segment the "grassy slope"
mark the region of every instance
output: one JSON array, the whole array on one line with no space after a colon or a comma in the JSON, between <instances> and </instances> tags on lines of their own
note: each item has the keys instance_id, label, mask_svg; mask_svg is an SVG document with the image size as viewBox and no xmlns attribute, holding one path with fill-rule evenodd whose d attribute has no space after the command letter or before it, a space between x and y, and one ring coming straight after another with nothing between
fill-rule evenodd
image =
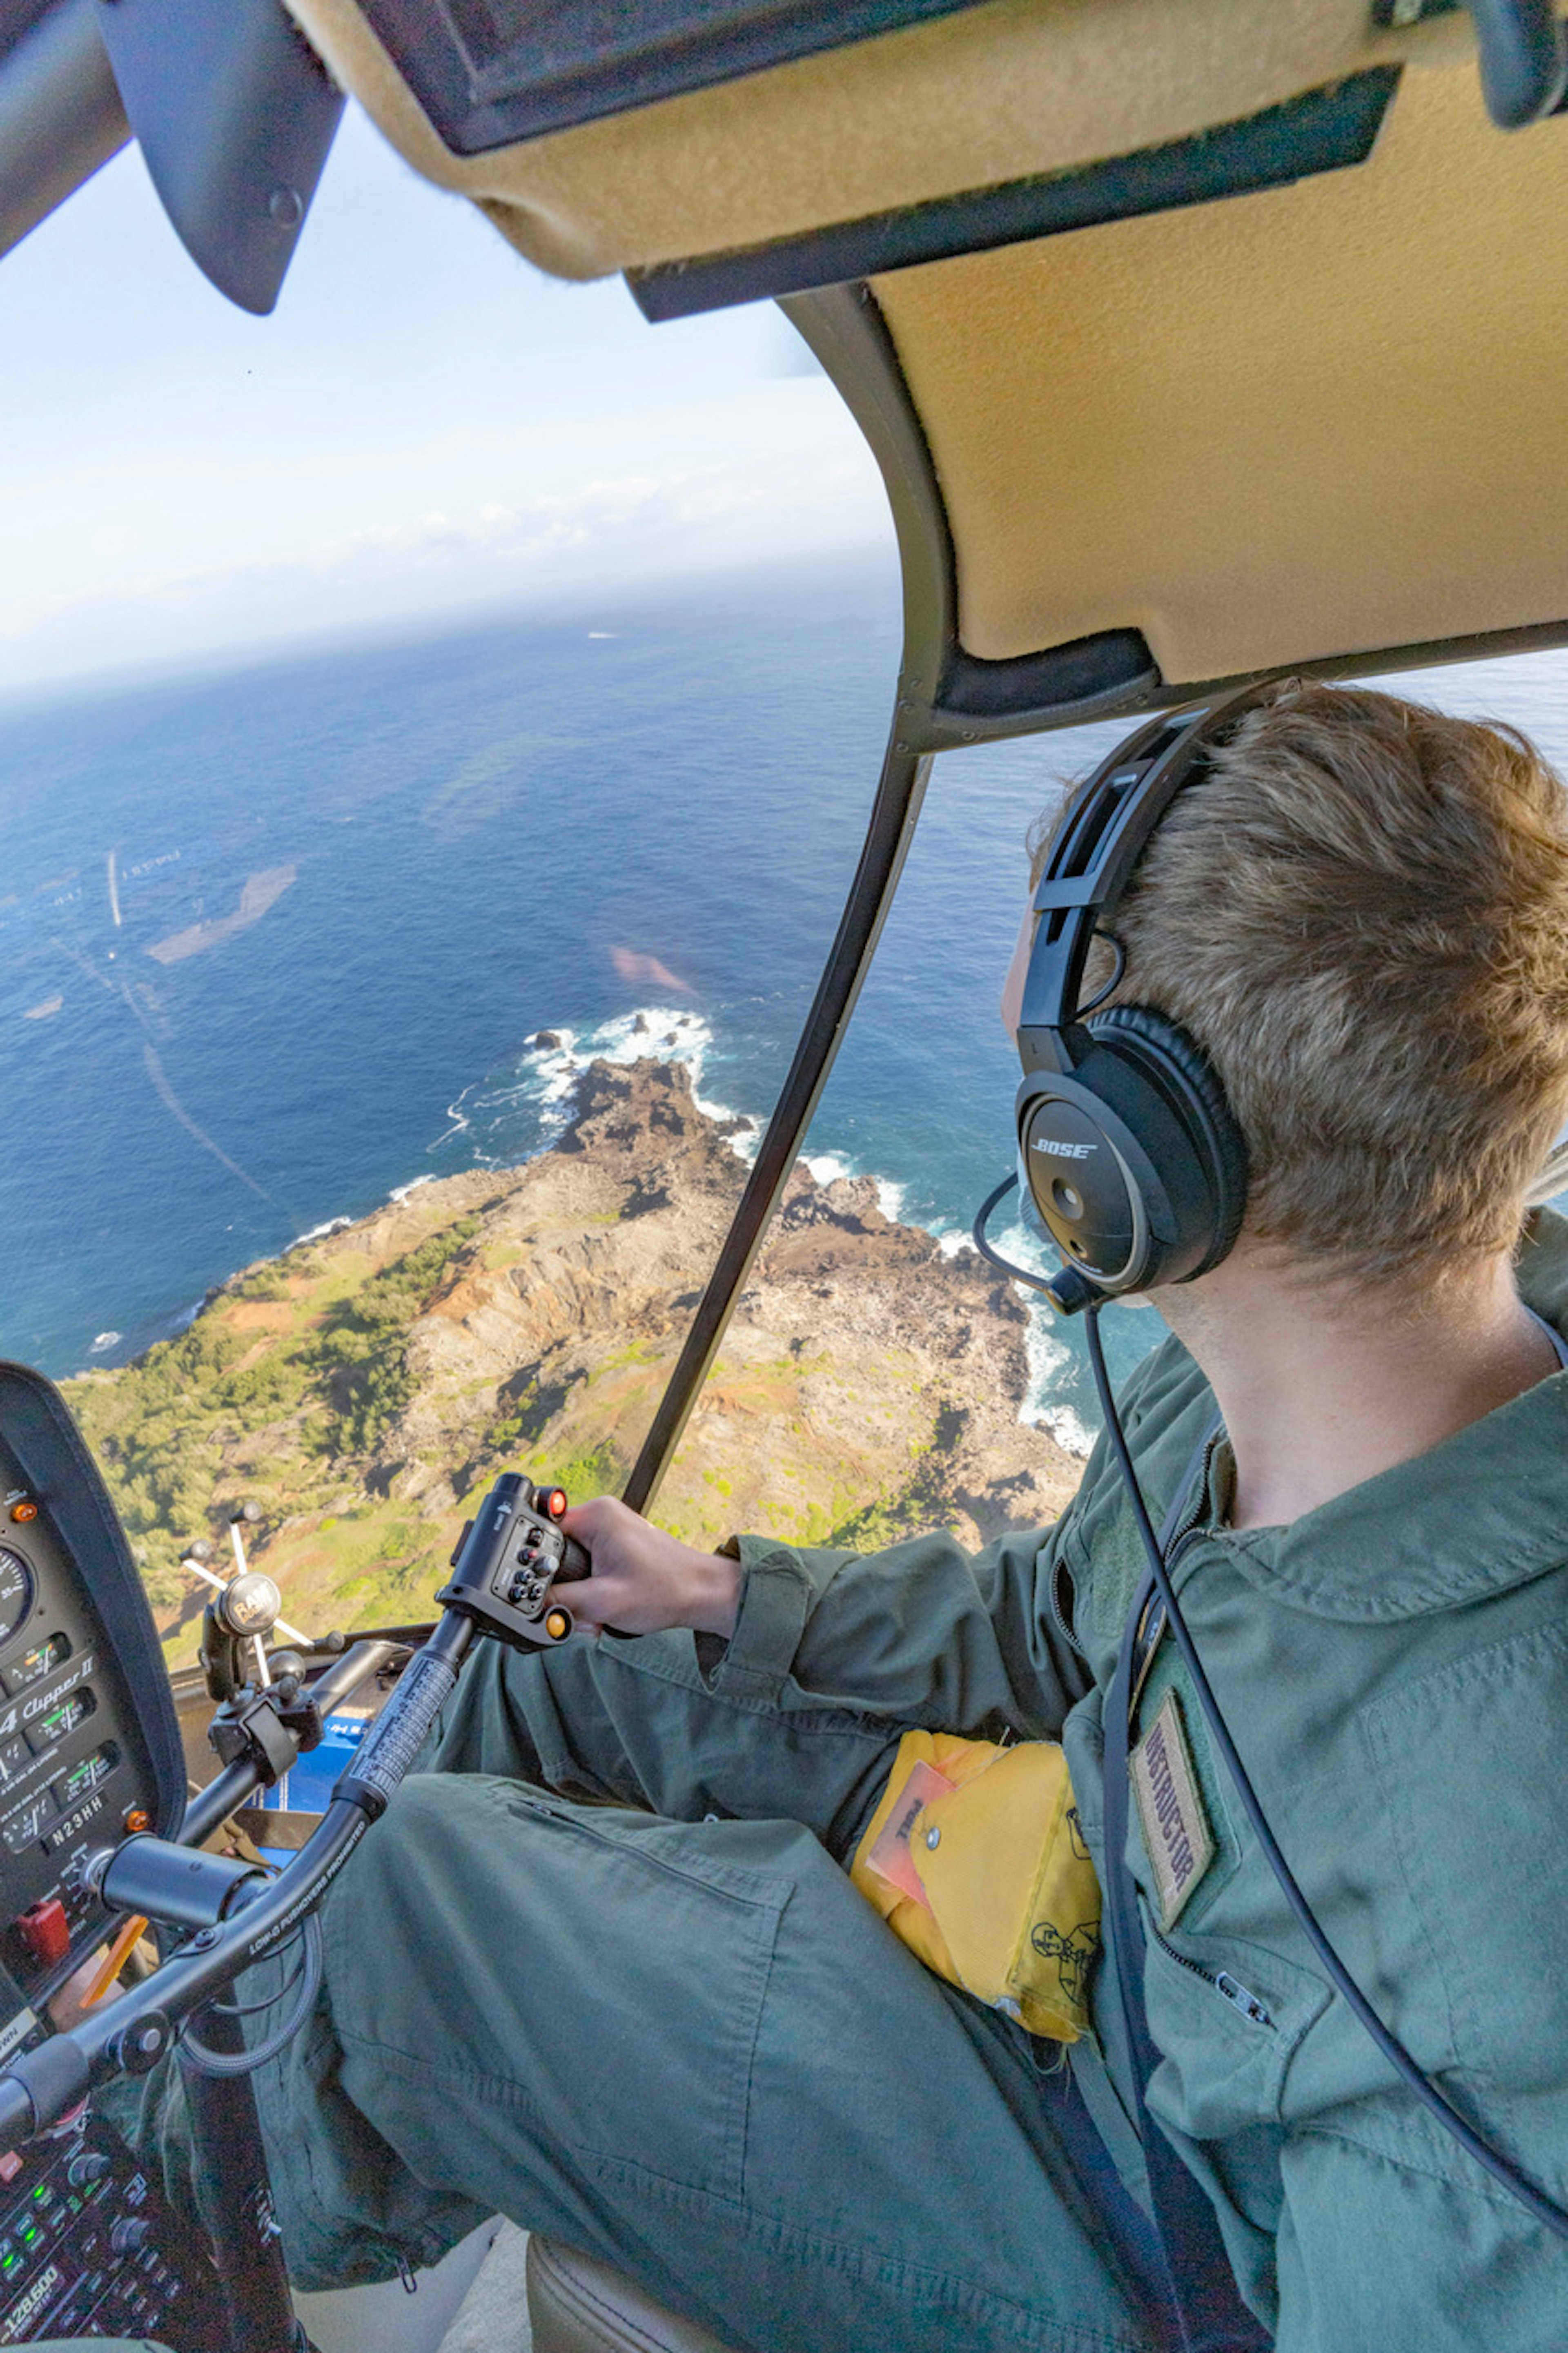
<instances>
[{"instance_id":1,"label":"grassy slope","mask_svg":"<svg viewBox=\"0 0 1568 2353\"><path fill-rule=\"evenodd\" d=\"M89 1371L64 1386L129 1533L173 1665L194 1658L203 1595L178 1558L193 1537L221 1535L226 1509L247 1498L259 1504L263 1521L248 1556L279 1582L287 1620L307 1632L428 1618L459 1525L500 1468L518 1468L581 1497L619 1488L629 1467L623 1434L644 1430L670 1371L676 1349L633 1338L558 1388L524 1377L464 1434L457 1457L439 1461L458 1492L456 1508L427 1508L378 1453L417 1389L405 1360L408 1334L436 1299L525 1254L486 1233L479 1216L452 1217L446 1185L414 1193L399 1218L426 1227L423 1238L386 1262L352 1246L358 1234L303 1245L221 1290L185 1332L115 1371ZM822 1543L864 1500L864 1487L847 1472L823 1482L802 1417L802 1387L821 1366L789 1357L739 1365L721 1359L700 1420L771 1432L769 1525L799 1541ZM689 1541L709 1545L758 1515L747 1480L694 1459L662 1492L658 1519ZM448 1507L451 1490L440 1484L436 1505Z\"/></svg>"},{"instance_id":2,"label":"grassy slope","mask_svg":"<svg viewBox=\"0 0 1568 2353\"><path fill-rule=\"evenodd\" d=\"M426 1615L454 1532L364 1483L378 1443L412 1396L404 1337L463 1252L479 1222L467 1217L439 1224L403 1256L381 1267L364 1254L305 1245L219 1293L186 1332L113 1373L86 1373L66 1388L127 1526L160 1621L174 1620L171 1655L187 1655L195 1636L186 1603L194 1582L176 1567L182 1545L208 1531L216 1514L245 1496L258 1501L270 1538L258 1560L274 1573L287 1567L285 1613L306 1629Z\"/></svg>"}]
</instances>

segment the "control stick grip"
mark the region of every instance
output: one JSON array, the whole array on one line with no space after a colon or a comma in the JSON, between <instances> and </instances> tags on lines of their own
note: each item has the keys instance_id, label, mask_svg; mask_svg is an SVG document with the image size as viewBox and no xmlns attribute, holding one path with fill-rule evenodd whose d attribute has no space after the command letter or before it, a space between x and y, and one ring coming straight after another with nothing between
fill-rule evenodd
<instances>
[{"instance_id":1,"label":"control stick grip","mask_svg":"<svg viewBox=\"0 0 1568 2353\"><path fill-rule=\"evenodd\" d=\"M549 1527L558 1525L569 1508L568 1493L559 1485L550 1486L517 1480L514 1475L511 1483L521 1491L521 1501ZM585 1548L562 1528L560 1532L563 1549L552 1581L556 1583L581 1581L592 1576L592 1560Z\"/></svg>"},{"instance_id":2,"label":"control stick grip","mask_svg":"<svg viewBox=\"0 0 1568 2353\"><path fill-rule=\"evenodd\" d=\"M332 1799L353 1801L373 1820L379 1819L413 1763L457 1683L461 1650L455 1658L443 1657L427 1645L406 1668L393 1697L360 1744L350 1766L333 1787Z\"/></svg>"},{"instance_id":3,"label":"control stick grip","mask_svg":"<svg viewBox=\"0 0 1568 2353\"><path fill-rule=\"evenodd\" d=\"M585 1547L563 1531L563 1552L561 1564L553 1580L557 1584L585 1579L593 1573L591 1557Z\"/></svg>"}]
</instances>

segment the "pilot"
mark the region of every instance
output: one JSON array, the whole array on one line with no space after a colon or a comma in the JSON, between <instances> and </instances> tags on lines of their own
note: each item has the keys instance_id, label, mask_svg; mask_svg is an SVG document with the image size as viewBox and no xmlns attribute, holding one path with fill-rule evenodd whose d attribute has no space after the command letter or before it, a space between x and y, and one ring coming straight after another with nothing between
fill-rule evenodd
<instances>
[{"instance_id":1,"label":"pilot","mask_svg":"<svg viewBox=\"0 0 1568 2353\"><path fill-rule=\"evenodd\" d=\"M1101 1442L1061 1520L972 1555L941 1533L864 1556L748 1535L709 1556L602 1499L571 1515L594 1572L573 1597L583 1623L626 1633L524 1659L486 1644L469 1662L434 1747L325 1904L325 1982L311 2021L258 2085L290 2269L301 2285L343 2284L430 2262L495 2211L633 2274L656 2298L753 2353L1139 2351L1173 2342L1107 1970L1089 1969L1083 2033L1035 2033L1019 2004L967 1989L897 1936L852 1865L918 1735L1064 1749L1077 1824L1104 1881L1104 1698L1142 1564L1123 1487ZM1159 1008L1208 1055L1244 1134L1250 1175L1239 1238L1211 1271L1153 1294L1168 1331L1121 1400L1137 1472L1158 1521L1197 1464L1175 1576L1188 1624L1272 1828L1318 1918L1383 2020L1489 2138L1560 2200L1568 2188L1568 1774L1567 1228L1526 1200L1568 1106L1568 801L1526 740L1373 692L1294 683L1249 712L1153 834L1118 914L1121 1001ZM1242 2335L1293 2353L1558 2353L1568 2307L1568 2253L1438 2128L1352 2020L1290 1917L1167 1644L1153 1651L1140 1722L1166 1722L1175 1758L1131 1840L1146 1843L1144 2006L1157 2057L1148 2101L1212 2216ZM188 2196L175 2077L124 2088L179 2197ZM1005 1015L1016 1026L1028 921Z\"/></svg>"}]
</instances>

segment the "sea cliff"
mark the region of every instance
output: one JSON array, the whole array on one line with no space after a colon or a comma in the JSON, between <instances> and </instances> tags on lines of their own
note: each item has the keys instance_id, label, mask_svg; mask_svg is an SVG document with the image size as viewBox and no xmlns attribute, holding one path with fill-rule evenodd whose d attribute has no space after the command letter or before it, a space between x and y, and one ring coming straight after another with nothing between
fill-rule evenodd
<instances>
[{"instance_id":1,"label":"sea cliff","mask_svg":"<svg viewBox=\"0 0 1568 2353\"><path fill-rule=\"evenodd\" d=\"M459 1524L499 1469L516 1466L582 1496L619 1486L650 1418L744 1179L731 1123L704 1114L679 1064L589 1065L553 1147L516 1169L483 1169L421 1185L374 1213L243 1271L210 1295L192 1326L122 1368L82 1374L66 1388L126 1521L172 1660L193 1652L202 1601L177 1557L245 1497L260 1506L250 1557L279 1582L287 1619L310 1631L427 1617ZM970 1252L946 1254L929 1232L885 1217L872 1179L818 1181L799 1163L652 1516L692 1542L713 1544L734 1528L765 1528L796 1543L871 1546L941 1524L973 1544L1055 1517L1077 1486L1080 1462L1018 1416L1028 1387L1026 1312L1010 1286Z\"/></svg>"}]
</instances>

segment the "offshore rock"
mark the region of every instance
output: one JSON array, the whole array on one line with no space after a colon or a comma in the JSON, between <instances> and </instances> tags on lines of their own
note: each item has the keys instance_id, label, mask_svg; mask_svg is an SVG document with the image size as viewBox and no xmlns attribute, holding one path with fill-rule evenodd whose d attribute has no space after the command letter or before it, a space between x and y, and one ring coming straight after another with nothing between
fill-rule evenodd
<instances>
[{"instance_id":1,"label":"offshore rock","mask_svg":"<svg viewBox=\"0 0 1568 2353\"><path fill-rule=\"evenodd\" d=\"M174 1567L180 1547L239 1495L255 1496L264 1514L252 1557L281 1584L286 1616L310 1630L425 1617L461 1521L498 1470L515 1466L584 1496L618 1486L637 1454L745 1177L728 1136L751 1126L699 1112L683 1067L645 1060L585 1068L555 1145L521 1167L444 1178L240 1275L216 1293L189 1331L120 1370L84 1374L69 1388L139 1548L175 1655L191 1651L200 1608ZM818 1182L798 1163L652 1515L689 1541L713 1545L735 1528L765 1528L794 1543L870 1546L940 1524L971 1545L1055 1517L1075 1489L1081 1466L1043 1430L1018 1421L1028 1382L1026 1313L1010 1285L971 1252L945 1256L931 1235L884 1215L872 1179Z\"/></svg>"}]
</instances>

